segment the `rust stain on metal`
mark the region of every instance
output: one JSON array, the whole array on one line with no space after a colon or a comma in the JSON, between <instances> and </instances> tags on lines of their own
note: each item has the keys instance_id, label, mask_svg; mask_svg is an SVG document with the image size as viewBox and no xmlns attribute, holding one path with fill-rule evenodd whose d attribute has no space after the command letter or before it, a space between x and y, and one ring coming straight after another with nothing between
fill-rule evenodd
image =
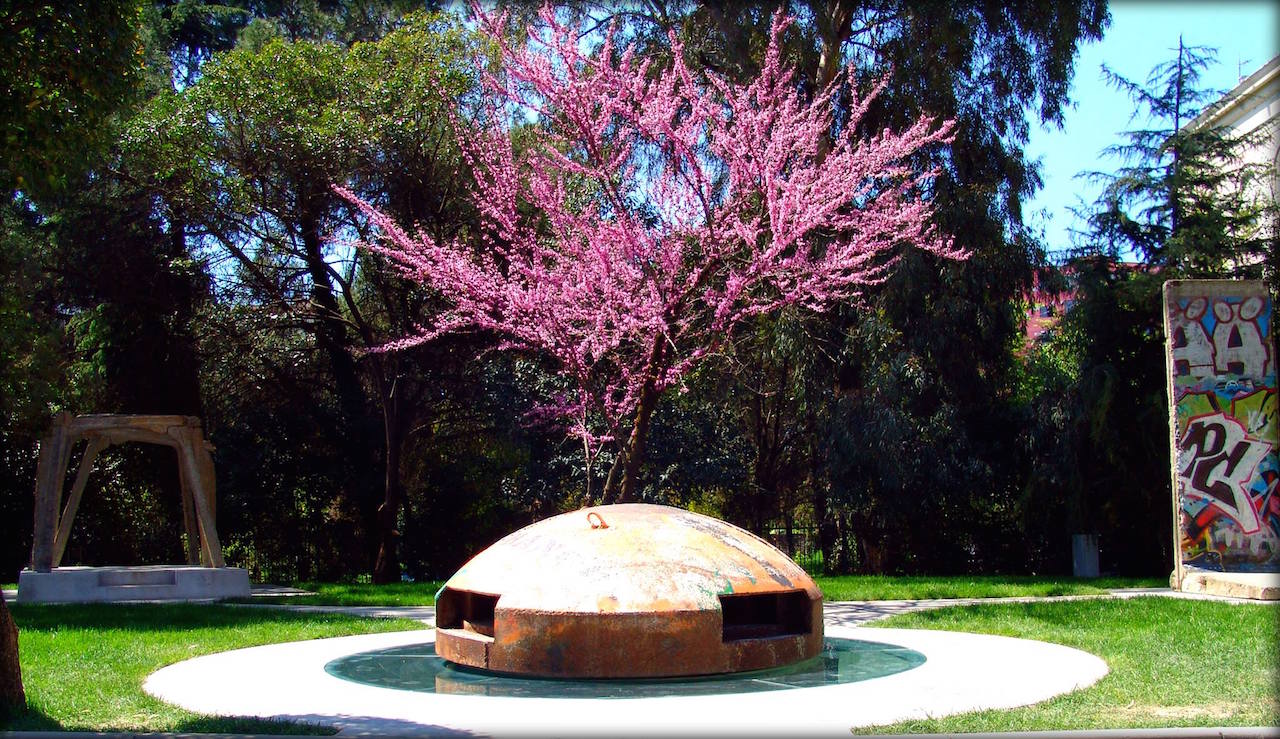
<instances>
[{"instance_id":1,"label":"rust stain on metal","mask_svg":"<svg viewBox=\"0 0 1280 739\"><path fill-rule=\"evenodd\" d=\"M658 677L722 673L766 668L806 659L820 652L822 641L822 597L813 579L780 551L753 534L725 522L679 509L641 503L590 508L546 519L511 534L473 558L444 585L437 599L437 652L446 659L469 666L507 673L576 678Z\"/></svg>"}]
</instances>

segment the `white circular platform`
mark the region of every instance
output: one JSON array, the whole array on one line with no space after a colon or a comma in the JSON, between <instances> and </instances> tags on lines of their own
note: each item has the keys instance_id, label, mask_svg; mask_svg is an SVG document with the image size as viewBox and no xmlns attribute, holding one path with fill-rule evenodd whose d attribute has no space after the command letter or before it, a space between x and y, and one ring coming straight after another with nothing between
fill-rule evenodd
<instances>
[{"instance_id":1,"label":"white circular platform","mask_svg":"<svg viewBox=\"0 0 1280 739\"><path fill-rule=\"evenodd\" d=\"M849 736L849 729L979 710L1026 705L1094 684L1109 672L1104 660L1079 650L1037 641L946 631L853 628L827 625L826 635L900 645L923 653L928 661L915 669L867 681L820 687L695 697L580 699L503 697L424 693L368 686L333 677L323 670L328 662L350 654L434 640L433 630L367 635L262 646L195 658L161 669L148 678L143 689L160 699L202 714L272 718L335 726L344 733L453 734L512 736L600 736L708 735L757 736Z\"/></svg>"}]
</instances>

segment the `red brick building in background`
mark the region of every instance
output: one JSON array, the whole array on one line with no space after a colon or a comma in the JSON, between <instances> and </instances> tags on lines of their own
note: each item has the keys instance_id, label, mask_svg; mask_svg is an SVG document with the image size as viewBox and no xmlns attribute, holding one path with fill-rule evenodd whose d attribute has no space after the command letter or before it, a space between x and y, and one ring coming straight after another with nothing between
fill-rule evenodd
<instances>
[{"instance_id":1,"label":"red brick building in background","mask_svg":"<svg viewBox=\"0 0 1280 739\"><path fill-rule=\"evenodd\" d=\"M1043 285L1042 274L1037 271L1030 294L1027 297L1027 306L1025 310L1025 325L1024 350L1039 342L1048 339L1043 335L1054 327L1074 302L1076 289L1073 278L1073 268L1069 264L1058 268L1067 282L1066 290L1057 291L1048 289Z\"/></svg>"},{"instance_id":2,"label":"red brick building in background","mask_svg":"<svg viewBox=\"0 0 1280 739\"><path fill-rule=\"evenodd\" d=\"M1026 296L1024 344L1024 351L1041 342L1047 341L1052 331L1066 313L1074 304L1077 292L1076 274L1078 261L1105 258L1101 257L1085 257L1050 269L1056 271L1056 276L1042 271L1036 273L1031 291ZM1110 269L1114 272L1160 271L1160 269L1141 262L1117 262L1108 260ZM1055 284L1063 289L1056 290L1051 287Z\"/></svg>"}]
</instances>

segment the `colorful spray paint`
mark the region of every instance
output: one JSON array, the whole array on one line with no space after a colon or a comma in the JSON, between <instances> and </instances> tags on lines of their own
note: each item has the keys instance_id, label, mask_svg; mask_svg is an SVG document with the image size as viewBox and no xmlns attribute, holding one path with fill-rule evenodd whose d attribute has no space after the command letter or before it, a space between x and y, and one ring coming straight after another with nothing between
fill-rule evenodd
<instances>
[{"instance_id":1,"label":"colorful spray paint","mask_svg":"<svg viewBox=\"0 0 1280 739\"><path fill-rule=\"evenodd\" d=\"M1163 288L1171 418L1175 531L1175 583L1180 586L1185 567L1232 572L1280 572L1280 420L1277 409L1277 361L1272 326L1272 301L1262 281L1187 280L1167 282Z\"/></svg>"}]
</instances>

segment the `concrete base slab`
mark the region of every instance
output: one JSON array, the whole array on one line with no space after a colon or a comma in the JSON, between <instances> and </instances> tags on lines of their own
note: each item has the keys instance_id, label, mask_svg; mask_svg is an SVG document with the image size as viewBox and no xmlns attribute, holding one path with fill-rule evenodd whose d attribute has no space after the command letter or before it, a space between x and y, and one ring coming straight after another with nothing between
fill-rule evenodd
<instances>
[{"instance_id":1,"label":"concrete base slab","mask_svg":"<svg viewBox=\"0 0 1280 739\"><path fill-rule=\"evenodd\" d=\"M133 567L60 567L47 572L24 570L19 575L17 603L66 603L144 601L186 601L249 597L250 588L247 570L239 568L213 568L194 566L162 566Z\"/></svg>"},{"instance_id":2,"label":"concrete base slab","mask_svg":"<svg viewBox=\"0 0 1280 739\"><path fill-rule=\"evenodd\" d=\"M434 640L433 630L357 636L254 647L195 658L163 668L146 679L143 690L158 698L198 713L272 718L335 726L345 734L538 736L654 736L658 735L763 736L849 736L850 729L977 710L1009 708L1033 703L1094 684L1109 671L1097 656L1058 645L1005 637L938 631L852 628L828 625L827 635L905 646L927 655L924 665L894 675L848 684L753 693L676 697L588 699L516 697L427 693L377 687L346 681L325 672L326 663L352 653Z\"/></svg>"},{"instance_id":3,"label":"concrete base slab","mask_svg":"<svg viewBox=\"0 0 1280 739\"><path fill-rule=\"evenodd\" d=\"M1229 573L1200 570L1188 568L1184 575L1181 590L1190 593L1199 593L1227 597L1272 601L1280 600L1280 573Z\"/></svg>"}]
</instances>

